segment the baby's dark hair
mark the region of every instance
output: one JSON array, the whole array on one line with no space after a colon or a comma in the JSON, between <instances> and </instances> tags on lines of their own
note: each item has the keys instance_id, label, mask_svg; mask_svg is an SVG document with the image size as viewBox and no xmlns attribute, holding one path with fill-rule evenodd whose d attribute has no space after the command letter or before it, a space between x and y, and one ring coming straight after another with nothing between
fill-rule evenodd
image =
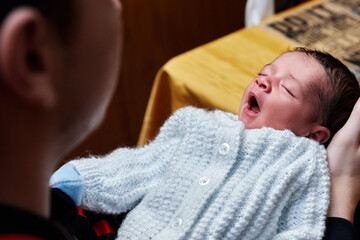
<instances>
[{"instance_id":1,"label":"baby's dark hair","mask_svg":"<svg viewBox=\"0 0 360 240\"><path fill-rule=\"evenodd\" d=\"M359 83L353 73L341 61L329 54L321 51L298 47L290 51L301 52L314 59L320 63L325 71L327 76L327 84L312 84L310 87L310 94L315 97L310 98L314 100L314 106L317 106L321 121L323 126L327 127L330 131L331 135L328 141L323 145L327 146L336 132L344 125L349 117L356 102L360 96L360 90Z\"/></svg>"},{"instance_id":2,"label":"baby's dark hair","mask_svg":"<svg viewBox=\"0 0 360 240\"><path fill-rule=\"evenodd\" d=\"M60 38L65 41L69 40L71 34L70 31L70 27L74 19L74 0L0 0L0 24L2 24L4 20L11 11L18 7L25 6L33 7L39 11L46 18L53 24L59 34Z\"/></svg>"}]
</instances>

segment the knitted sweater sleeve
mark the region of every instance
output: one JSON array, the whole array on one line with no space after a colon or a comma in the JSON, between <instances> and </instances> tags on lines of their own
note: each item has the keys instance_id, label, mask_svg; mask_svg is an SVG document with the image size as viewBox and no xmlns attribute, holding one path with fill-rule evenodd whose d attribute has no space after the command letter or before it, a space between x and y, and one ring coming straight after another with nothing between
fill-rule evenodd
<instances>
[{"instance_id":1,"label":"knitted sweater sleeve","mask_svg":"<svg viewBox=\"0 0 360 240\"><path fill-rule=\"evenodd\" d=\"M73 164L84 179L84 191L81 203L81 207L92 211L113 214L124 212L133 208L143 197L149 191L156 186L161 180L171 159L171 156L179 145L186 131L187 119L191 116L192 108L188 107L179 110L167 120L156 139L144 147L138 148L120 148L105 156L101 157L92 157L71 161L70 164Z\"/></svg>"}]
</instances>

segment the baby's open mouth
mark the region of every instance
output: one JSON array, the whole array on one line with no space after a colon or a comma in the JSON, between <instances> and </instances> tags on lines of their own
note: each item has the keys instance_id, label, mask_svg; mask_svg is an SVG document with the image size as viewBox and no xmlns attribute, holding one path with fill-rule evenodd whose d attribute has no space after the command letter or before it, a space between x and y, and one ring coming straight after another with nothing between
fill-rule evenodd
<instances>
[{"instance_id":1,"label":"baby's open mouth","mask_svg":"<svg viewBox=\"0 0 360 240\"><path fill-rule=\"evenodd\" d=\"M256 99L255 96L250 96L248 102L249 106L249 110L257 114L258 113L260 112L260 108Z\"/></svg>"}]
</instances>

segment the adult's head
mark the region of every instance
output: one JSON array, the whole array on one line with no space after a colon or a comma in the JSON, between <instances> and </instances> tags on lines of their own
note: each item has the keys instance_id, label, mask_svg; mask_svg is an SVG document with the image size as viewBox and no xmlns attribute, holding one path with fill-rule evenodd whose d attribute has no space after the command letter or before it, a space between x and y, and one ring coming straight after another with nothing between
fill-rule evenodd
<instances>
[{"instance_id":1,"label":"adult's head","mask_svg":"<svg viewBox=\"0 0 360 240\"><path fill-rule=\"evenodd\" d=\"M330 140L332 135L339 129L346 120L349 115L354 104L359 96L359 86L353 74L339 61L334 58L330 55L316 51L299 48L283 54L267 65L261 70L259 74L247 88L244 93L239 112L239 119L242 120L247 128L271 127L277 129L291 129L296 135L308 137L325 144ZM333 113L335 108L338 109L349 108L349 112L344 113L340 111L336 114ZM315 57L320 55L324 58Z\"/></svg>"},{"instance_id":2,"label":"adult's head","mask_svg":"<svg viewBox=\"0 0 360 240\"><path fill-rule=\"evenodd\" d=\"M0 0L1 17L0 38L0 163L0 203L13 206L44 216L49 216L48 181L58 162L66 153L85 137L101 122L115 86L119 66L120 44L120 4L115 0Z\"/></svg>"},{"instance_id":3,"label":"adult's head","mask_svg":"<svg viewBox=\"0 0 360 240\"><path fill-rule=\"evenodd\" d=\"M3 134L0 138L0 144L33 144L35 148L44 148L47 152L47 158L60 157L87 135L101 122L115 86L119 64L120 46L120 4L115 0L2 0L0 4L1 14L0 45L0 110L3 114L0 121ZM23 139L10 139L21 130Z\"/></svg>"}]
</instances>

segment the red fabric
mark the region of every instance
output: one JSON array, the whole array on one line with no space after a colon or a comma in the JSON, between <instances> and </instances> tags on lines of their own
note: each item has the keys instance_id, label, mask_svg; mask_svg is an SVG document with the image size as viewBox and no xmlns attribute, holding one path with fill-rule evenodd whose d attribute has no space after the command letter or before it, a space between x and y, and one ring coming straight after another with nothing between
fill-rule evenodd
<instances>
[{"instance_id":1,"label":"red fabric","mask_svg":"<svg viewBox=\"0 0 360 240\"><path fill-rule=\"evenodd\" d=\"M78 216L79 215L87 219L86 215L83 213L83 209L79 207L77 207L78 212Z\"/></svg>"},{"instance_id":2,"label":"red fabric","mask_svg":"<svg viewBox=\"0 0 360 240\"><path fill-rule=\"evenodd\" d=\"M111 233L112 235L114 232L114 231L112 227L110 225L106 220L102 220L98 222L94 225L94 229L98 237L99 236L100 236Z\"/></svg>"},{"instance_id":3,"label":"red fabric","mask_svg":"<svg viewBox=\"0 0 360 240\"><path fill-rule=\"evenodd\" d=\"M44 240L44 239L36 237L26 235L16 234L7 234L9 235L4 235L0 236L0 240Z\"/></svg>"}]
</instances>

